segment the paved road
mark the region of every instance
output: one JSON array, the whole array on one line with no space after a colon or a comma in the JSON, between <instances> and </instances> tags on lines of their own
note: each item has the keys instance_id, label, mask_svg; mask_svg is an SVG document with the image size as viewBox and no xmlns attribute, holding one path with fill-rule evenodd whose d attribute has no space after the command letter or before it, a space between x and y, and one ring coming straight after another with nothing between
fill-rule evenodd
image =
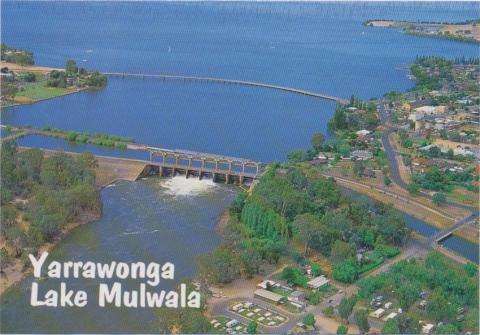
<instances>
[{"instance_id":1,"label":"paved road","mask_svg":"<svg viewBox=\"0 0 480 335\"><path fill-rule=\"evenodd\" d=\"M390 176L394 183L406 190L407 185L400 176L397 160L401 158L398 153L393 147L389 139L390 134L391 134L399 129L396 127L391 127L383 133L382 142L389 162ZM479 209L474 207L460 204L451 201L447 201L449 205L462 209L470 211L471 215L460 220L449 227L434 234L424 241L428 246L435 242L441 237L447 235L478 218ZM388 118L388 115L384 104L379 104L380 119L382 124L386 126ZM431 200L433 196L428 193L421 191L421 195Z\"/></svg>"}]
</instances>

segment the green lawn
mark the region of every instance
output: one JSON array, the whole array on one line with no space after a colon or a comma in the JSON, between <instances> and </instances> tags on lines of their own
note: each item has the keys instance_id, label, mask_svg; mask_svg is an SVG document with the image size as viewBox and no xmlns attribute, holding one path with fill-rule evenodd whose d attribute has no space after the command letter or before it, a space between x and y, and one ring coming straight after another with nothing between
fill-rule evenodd
<instances>
[{"instance_id":1,"label":"green lawn","mask_svg":"<svg viewBox=\"0 0 480 335\"><path fill-rule=\"evenodd\" d=\"M16 97L24 97L28 98L32 100L37 100L51 98L61 96L69 93L75 90L70 88L69 89L65 88L47 87L46 85L46 81L41 81L39 82L29 83L24 86L23 89L19 91L16 95Z\"/></svg>"}]
</instances>

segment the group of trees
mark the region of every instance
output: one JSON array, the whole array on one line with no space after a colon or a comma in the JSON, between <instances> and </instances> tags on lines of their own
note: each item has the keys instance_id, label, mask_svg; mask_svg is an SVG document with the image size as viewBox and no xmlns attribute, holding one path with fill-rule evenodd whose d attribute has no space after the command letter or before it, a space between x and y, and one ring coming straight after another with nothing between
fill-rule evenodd
<instances>
[{"instance_id":1,"label":"group of trees","mask_svg":"<svg viewBox=\"0 0 480 335\"><path fill-rule=\"evenodd\" d=\"M332 119L328 123L328 129L334 132L338 131L351 130L374 129L378 126L379 122L378 116L376 110L376 103L372 101L368 102L364 102L352 96L352 101L347 107L339 104L336 105L335 113ZM359 109L353 111L347 108L350 107L354 107Z\"/></svg>"},{"instance_id":2,"label":"group of trees","mask_svg":"<svg viewBox=\"0 0 480 335\"><path fill-rule=\"evenodd\" d=\"M410 260L404 260L392 266L389 272L384 273L363 279L358 283L360 288L359 296L364 299L369 300L375 295L382 295L391 299L396 299L399 303L404 312L397 319L388 321L382 333L416 333L420 332L418 312L410 312L411 307L420 300L420 292L428 289L427 307L422 317L444 323L451 330L444 333L455 333L468 330L478 334L478 276L476 267L470 264L462 268L455 265L438 252L433 252L427 256L424 262L419 261L414 258ZM456 319L458 307L465 307L465 320L459 323Z\"/></svg>"},{"instance_id":3,"label":"group of trees","mask_svg":"<svg viewBox=\"0 0 480 335\"><path fill-rule=\"evenodd\" d=\"M67 88L67 78L74 78L76 81L76 85L81 87L86 86L93 88L100 88L106 86L107 82L107 77L97 71L89 71L83 68L79 68L74 60L70 60L72 59L66 61L65 71L54 70L50 72L50 78L47 82L47 86L54 87Z\"/></svg>"},{"instance_id":4,"label":"group of trees","mask_svg":"<svg viewBox=\"0 0 480 335\"><path fill-rule=\"evenodd\" d=\"M95 185L95 177L92 169L96 163L94 156L88 153L81 154L76 159L61 153L47 157L38 149L18 150L15 144L9 141L1 144L1 191L2 217L1 234L13 248L15 252L14 256L19 257L25 248L31 248L34 252L41 244L52 240L66 223L74 221L86 212L98 214L101 208L99 195ZM26 199L25 205L21 202L15 206L10 202L15 198ZM18 223L24 221L26 228Z\"/></svg>"},{"instance_id":5,"label":"group of trees","mask_svg":"<svg viewBox=\"0 0 480 335\"><path fill-rule=\"evenodd\" d=\"M1 60L7 62L23 65L33 65L34 63L33 53L29 51L13 48L9 46L2 42L0 47L1 53Z\"/></svg>"},{"instance_id":6,"label":"group of trees","mask_svg":"<svg viewBox=\"0 0 480 335\"><path fill-rule=\"evenodd\" d=\"M345 282L353 282L365 264L356 261L356 249L361 248L375 251L376 258L389 257L398 253L398 249L391 250L396 246L401 246L408 237L408 230L402 217L390 207L378 206L375 213L369 210L369 204L354 202L340 193L333 179L318 177L314 171L292 163L281 168L277 165L272 166L265 174L255 188L252 196L242 192L230 208L230 221L225 232L225 243L208 255L200 257L200 268L205 277L212 282L228 282L242 275L252 275L257 273L264 262L276 263L282 254L287 254L289 244L303 245L303 253L300 258L308 256L313 252L332 258L334 264L334 277ZM285 274L286 280L299 285L303 279L293 270ZM370 262L366 256L362 262Z\"/></svg>"},{"instance_id":7,"label":"group of trees","mask_svg":"<svg viewBox=\"0 0 480 335\"><path fill-rule=\"evenodd\" d=\"M411 73L416 77L416 85L415 89L428 91L440 89L445 82L449 82L453 80L451 70L453 66L453 62L443 57L429 56L416 57L415 63L410 68Z\"/></svg>"},{"instance_id":8,"label":"group of trees","mask_svg":"<svg viewBox=\"0 0 480 335\"><path fill-rule=\"evenodd\" d=\"M456 186L464 187L473 191L478 191L478 188L469 186L476 180L478 180L478 176L474 176L474 169L469 169L462 171L451 171L448 169L441 169L435 165L428 168L422 173L417 173L412 176L412 180L422 188L434 191L450 192Z\"/></svg>"}]
</instances>

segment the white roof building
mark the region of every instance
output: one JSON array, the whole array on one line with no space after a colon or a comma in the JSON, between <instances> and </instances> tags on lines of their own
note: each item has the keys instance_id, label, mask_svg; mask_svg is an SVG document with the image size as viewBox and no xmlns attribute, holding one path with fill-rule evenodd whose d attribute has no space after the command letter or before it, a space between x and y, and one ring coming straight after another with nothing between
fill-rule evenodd
<instances>
[{"instance_id":1,"label":"white roof building","mask_svg":"<svg viewBox=\"0 0 480 335\"><path fill-rule=\"evenodd\" d=\"M379 318L384 315L385 311L384 309L380 308L370 314L372 317Z\"/></svg>"},{"instance_id":2,"label":"white roof building","mask_svg":"<svg viewBox=\"0 0 480 335\"><path fill-rule=\"evenodd\" d=\"M423 334L427 334L431 333L432 329L433 331L434 325L432 324L426 324L422 326L422 332Z\"/></svg>"},{"instance_id":3,"label":"white roof building","mask_svg":"<svg viewBox=\"0 0 480 335\"><path fill-rule=\"evenodd\" d=\"M365 129L361 130L360 130L355 133L359 136L365 136L370 134L370 131Z\"/></svg>"},{"instance_id":4,"label":"white roof building","mask_svg":"<svg viewBox=\"0 0 480 335\"><path fill-rule=\"evenodd\" d=\"M285 300L285 297L279 294L263 289L257 289L254 293L254 295L274 302L277 303L282 302L280 301Z\"/></svg>"},{"instance_id":5,"label":"white roof building","mask_svg":"<svg viewBox=\"0 0 480 335\"><path fill-rule=\"evenodd\" d=\"M322 275L310 280L306 285L313 289L317 289L329 283L329 280L323 275Z\"/></svg>"},{"instance_id":6,"label":"white roof building","mask_svg":"<svg viewBox=\"0 0 480 335\"><path fill-rule=\"evenodd\" d=\"M268 286L272 287L277 286L277 283L271 280L265 280L260 283L256 285L258 286L256 287L261 288L266 290L268 287Z\"/></svg>"},{"instance_id":7,"label":"white roof building","mask_svg":"<svg viewBox=\"0 0 480 335\"><path fill-rule=\"evenodd\" d=\"M445 106L423 106L414 109L415 112L420 112L425 114L426 115L430 115L440 113L446 113L448 110L449 109Z\"/></svg>"}]
</instances>

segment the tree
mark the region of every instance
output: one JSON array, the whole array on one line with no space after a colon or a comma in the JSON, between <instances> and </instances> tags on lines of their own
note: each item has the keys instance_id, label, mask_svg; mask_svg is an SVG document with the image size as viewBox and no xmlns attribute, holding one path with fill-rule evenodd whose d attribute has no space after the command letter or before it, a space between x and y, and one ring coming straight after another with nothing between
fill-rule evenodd
<instances>
[{"instance_id":1,"label":"tree","mask_svg":"<svg viewBox=\"0 0 480 335\"><path fill-rule=\"evenodd\" d=\"M292 284L299 286L305 286L308 280L307 279L303 274L303 270L290 266L286 266L282 271L281 275L281 279L285 280L287 283Z\"/></svg>"},{"instance_id":2,"label":"tree","mask_svg":"<svg viewBox=\"0 0 480 335\"><path fill-rule=\"evenodd\" d=\"M435 205L440 206L444 206L442 205L446 204L446 197L443 193L439 192L438 192L433 195L432 199Z\"/></svg>"},{"instance_id":3,"label":"tree","mask_svg":"<svg viewBox=\"0 0 480 335\"><path fill-rule=\"evenodd\" d=\"M247 329L247 333L250 334L256 334L257 332L257 323L256 321L252 321L248 324Z\"/></svg>"},{"instance_id":4,"label":"tree","mask_svg":"<svg viewBox=\"0 0 480 335\"><path fill-rule=\"evenodd\" d=\"M322 271L320 265L316 263L313 263L311 266L311 275L316 276L318 276L322 274Z\"/></svg>"},{"instance_id":5,"label":"tree","mask_svg":"<svg viewBox=\"0 0 480 335\"><path fill-rule=\"evenodd\" d=\"M358 160L353 163L353 171L354 175L358 177L362 177L365 170L365 165L363 161L359 160Z\"/></svg>"},{"instance_id":6,"label":"tree","mask_svg":"<svg viewBox=\"0 0 480 335\"><path fill-rule=\"evenodd\" d=\"M6 248L2 248L1 250L0 248L0 273L3 273L4 269L11 263L11 257L10 257Z\"/></svg>"},{"instance_id":7,"label":"tree","mask_svg":"<svg viewBox=\"0 0 480 335\"><path fill-rule=\"evenodd\" d=\"M351 298L344 297L341 301L338 307L338 311L341 318L344 320L348 321L348 319L353 310L353 308L356 302L356 296L349 297Z\"/></svg>"},{"instance_id":8,"label":"tree","mask_svg":"<svg viewBox=\"0 0 480 335\"><path fill-rule=\"evenodd\" d=\"M472 263L468 262L470 263L465 264L464 267L465 270L470 277L472 277L476 275L478 271L477 266Z\"/></svg>"},{"instance_id":9,"label":"tree","mask_svg":"<svg viewBox=\"0 0 480 335\"><path fill-rule=\"evenodd\" d=\"M407 227L405 219L396 211L393 208L389 207L382 215L378 215L374 220L374 224L377 228L379 233L383 238L387 242L391 244L398 245L403 245L406 241L408 237L409 231Z\"/></svg>"},{"instance_id":10,"label":"tree","mask_svg":"<svg viewBox=\"0 0 480 335\"><path fill-rule=\"evenodd\" d=\"M459 329L454 324L448 323L450 324L444 324L436 327L435 332L437 334L457 334L459 333Z\"/></svg>"},{"instance_id":11,"label":"tree","mask_svg":"<svg viewBox=\"0 0 480 335\"><path fill-rule=\"evenodd\" d=\"M419 186L418 184L414 182L410 182L407 186L407 189L410 194L414 195L418 194L419 190Z\"/></svg>"},{"instance_id":12,"label":"tree","mask_svg":"<svg viewBox=\"0 0 480 335\"><path fill-rule=\"evenodd\" d=\"M333 263L339 263L343 262L348 259L351 258L355 257L356 252L356 248L354 244L344 242L340 240L336 240L333 245L331 255L331 259Z\"/></svg>"},{"instance_id":13,"label":"tree","mask_svg":"<svg viewBox=\"0 0 480 335\"><path fill-rule=\"evenodd\" d=\"M315 327L315 318L313 314L309 313L310 314L305 315L303 319L303 322L305 325Z\"/></svg>"},{"instance_id":14,"label":"tree","mask_svg":"<svg viewBox=\"0 0 480 335\"><path fill-rule=\"evenodd\" d=\"M447 319L450 315L451 317L452 311L449 307L448 300L444 296L440 289L435 289L429 297L427 301L427 312L431 318L437 321L441 321Z\"/></svg>"},{"instance_id":15,"label":"tree","mask_svg":"<svg viewBox=\"0 0 480 335\"><path fill-rule=\"evenodd\" d=\"M392 182L388 175L384 175L384 184L387 186L389 186Z\"/></svg>"},{"instance_id":16,"label":"tree","mask_svg":"<svg viewBox=\"0 0 480 335\"><path fill-rule=\"evenodd\" d=\"M16 219L17 215L15 209L10 207L2 207L0 212L1 218L0 222L1 222L0 226L0 230L3 236L4 235L5 235L7 229L15 225L16 223Z\"/></svg>"},{"instance_id":17,"label":"tree","mask_svg":"<svg viewBox=\"0 0 480 335\"><path fill-rule=\"evenodd\" d=\"M390 319L386 321L382 329L382 334L398 334L400 333L400 329L399 329L397 320L393 319Z\"/></svg>"},{"instance_id":18,"label":"tree","mask_svg":"<svg viewBox=\"0 0 480 335\"><path fill-rule=\"evenodd\" d=\"M316 133L312 136L311 141L313 147L316 153L320 152L322 148L322 146L324 142L325 137L322 133L318 132L319 133Z\"/></svg>"},{"instance_id":19,"label":"tree","mask_svg":"<svg viewBox=\"0 0 480 335\"><path fill-rule=\"evenodd\" d=\"M353 259L349 259L345 261L334 265L332 273L333 278L341 282L346 283L351 283L355 281L358 277L359 273L356 265L354 260Z\"/></svg>"},{"instance_id":20,"label":"tree","mask_svg":"<svg viewBox=\"0 0 480 335\"><path fill-rule=\"evenodd\" d=\"M298 238L302 240L304 244L304 255L307 255L309 249L313 241L317 235L319 231L319 226L320 224L318 219L313 215L309 213L297 215L294 220L293 225L298 231Z\"/></svg>"},{"instance_id":21,"label":"tree","mask_svg":"<svg viewBox=\"0 0 480 335\"><path fill-rule=\"evenodd\" d=\"M322 311L323 314L328 317L332 317L334 314L334 310L333 306L329 306L325 308Z\"/></svg>"},{"instance_id":22,"label":"tree","mask_svg":"<svg viewBox=\"0 0 480 335\"><path fill-rule=\"evenodd\" d=\"M65 68L67 73L71 73L74 74L78 72L78 69L75 60L70 59L66 61L66 66Z\"/></svg>"},{"instance_id":23,"label":"tree","mask_svg":"<svg viewBox=\"0 0 480 335\"><path fill-rule=\"evenodd\" d=\"M355 320L357 325L362 333L365 333L369 331L370 327L368 319L368 313L366 309L360 309L355 312Z\"/></svg>"},{"instance_id":24,"label":"tree","mask_svg":"<svg viewBox=\"0 0 480 335\"><path fill-rule=\"evenodd\" d=\"M339 326L338 326L336 334L343 335L348 334L348 327L345 325L341 325Z\"/></svg>"},{"instance_id":25,"label":"tree","mask_svg":"<svg viewBox=\"0 0 480 335\"><path fill-rule=\"evenodd\" d=\"M202 278L212 283L228 283L238 277L239 273L239 258L233 253L231 249L226 246L222 245L208 254L199 256L197 259L199 266L200 274Z\"/></svg>"},{"instance_id":26,"label":"tree","mask_svg":"<svg viewBox=\"0 0 480 335\"><path fill-rule=\"evenodd\" d=\"M398 316L397 321L398 327L400 331L399 333L404 334L415 334L419 333L420 329L419 324L419 319L414 315L410 313L402 313Z\"/></svg>"}]
</instances>

